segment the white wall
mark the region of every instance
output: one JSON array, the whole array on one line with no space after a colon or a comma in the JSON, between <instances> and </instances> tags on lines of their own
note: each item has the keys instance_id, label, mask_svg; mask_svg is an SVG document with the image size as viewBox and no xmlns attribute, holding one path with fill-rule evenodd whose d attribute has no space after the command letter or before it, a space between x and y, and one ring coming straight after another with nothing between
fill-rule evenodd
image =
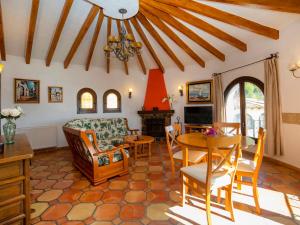
<instances>
[{"instance_id":1,"label":"white wall","mask_svg":"<svg viewBox=\"0 0 300 225\"><path fill-rule=\"evenodd\" d=\"M143 103L147 77L138 71L131 71L131 76L126 76L123 71L114 70L115 73L107 75L103 69L99 68L91 68L89 72L85 71L83 66L72 66L68 69L63 69L62 63L53 63L50 67L46 67L43 60L32 60L31 65L26 65L21 57L8 56L2 78L2 108L14 106L14 91L13 87L14 78L21 78L36 79L40 80L40 104L21 104L25 112L25 116L17 120L18 132L26 132L30 138L33 148L41 148L53 146L65 146L66 142L61 129L62 125L67 121L74 118L83 117L115 117L120 116L129 118L129 125L132 127L139 127L140 123L139 118L136 113ZM97 93L98 103L98 114L77 114L77 91L85 87L92 88ZM118 114L112 114L110 113L102 114L102 97L104 92L112 88L118 90L122 96L122 113ZM48 103L48 86L63 86L64 98L63 103ZM132 99L128 99L128 88L132 87L134 91ZM50 135L52 142L46 139Z\"/></svg>"},{"instance_id":2,"label":"white wall","mask_svg":"<svg viewBox=\"0 0 300 225\"><path fill-rule=\"evenodd\" d=\"M34 149L53 147L61 147L67 145L62 129L64 123L74 118L93 117L124 117L128 118L130 127L135 128L141 128L140 118L137 113L143 105L147 82L147 78L137 66L130 66L130 76L125 75L123 67L112 62L110 74L107 74L105 68L93 67L87 73L84 69L84 66L78 65L72 65L67 69L63 69L62 63L52 63L50 67L46 67L44 60L32 59L29 65L25 64L23 57L18 57L9 55L5 63L5 68L2 77L2 108L10 107L14 107L14 78L18 78L35 79L40 80L40 104L19 104L25 110L25 115L17 120L17 132L23 132L27 134ZM177 88L179 84L184 84L189 79L198 80L204 78L199 73L205 71L199 65L188 67L184 73L178 69L170 67L165 74L165 78L169 91L177 95L179 94ZM85 87L91 88L97 93L98 103L98 114L77 114L77 91ZM121 93L122 99L122 113L107 113L103 114L102 105L102 97L104 92L109 89L116 89ZM63 103L48 103L48 86L63 86ZM184 105L184 97L179 99L179 103L176 107L176 111L183 119L183 111L180 106ZM128 89L133 87L133 94L131 99L128 98ZM189 74L188 79L186 74Z\"/></svg>"},{"instance_id":3,"label":"white wall","mask_svg":"<svg viewBox=\"0 0 300 225\"><path fill-rule=\"evenodd\" d=\"M300 113L299 91L300 85L300 79L296 79L293 77L288 69L290 64L294 63L300 60L300 44L299 40L300 32L300 20L299 20L280 31L280 41L271 41L267 40L257 41L247 46L249 49L246 54L231 56L222 69L222 71L252 62L266 57L272 53L279 52L279 74L281 97L282 107L282 111L288 113ZM283 135L285 155L281 157L274 157L280 160L300 168L300 159L299 155L300 145L300 125L287 124L283 124ZM224 90L231 81L240 76L250 76L255 77L264 82L264 64L262 62L257 64L227 73L223 75ZM298 71L298 75L300 76L300 71ZM273 156L270 152L269 156Z\"/></svg>"},{"instance_id":4,"label":"white wall","mask_svg":"<svg viewBox=\"0 0 300 225\"><path fill-rule=\"evenodd\" d=\"M85 71L83 66L73 65L65 71L61 63L53 63L50 67L46 67L43 60L32 60L31 65L25 65L23 57L8 56L2 80L2 108L14 106L13 91L13 78L26 78L39 79L41 83L41 104L23 104L26 115L17 121L18 131L27 133L34 149L53 146L62 146L66 144L61 128L66 121L78 117L112 117L123 116L128 118L130 127L140 128L140 119L136 112L140 109L143 104L147 80L147 76L143 75L138 66L130 67L130 75L126 76L122 67L115 67L108 76L103 68L93 67L89 72ZM270 54L278 51L280 55L279 61L280 79L283 112L300 113L299 95L300 79L293 78L288 70L288 65L300 59L300 45L299 41L300 31L300 20L280 31L281 36L280 40L275 41L260 37L256 38L253 42L248 43L248 51L245 53L233 51L233 54L227 54L226 62L221 62L217 60L207 62L207 67L204 69L195 64L186 66L185 72L181 72L172 62L166 67L165 80L168 93L177 95L177 101L174 105L175 112L174 121L178 114L183 119L183 108L186 102L185 89L183 98L179 96L177 87L190 81L210 79L212 73L218 72L264 58ZM300 125L283 124L285 155L279 159L300 168L300 158L298 153L300 144ZM98 114L76 115L76 95L78 90L84 87L90 87L96 91L98 98ZM102 114L102 96L105 91L111 88L117 89L122 94L122 114ZM224 75L224 89L234 79L240 76L253 76L263 81L264 69L262 63L242 69ZM64 86L64 103L48 103L47 94L47 86ZM127 93L129 87L133 88L133 98L128 100Z\"/></svg>"}]
</instances>

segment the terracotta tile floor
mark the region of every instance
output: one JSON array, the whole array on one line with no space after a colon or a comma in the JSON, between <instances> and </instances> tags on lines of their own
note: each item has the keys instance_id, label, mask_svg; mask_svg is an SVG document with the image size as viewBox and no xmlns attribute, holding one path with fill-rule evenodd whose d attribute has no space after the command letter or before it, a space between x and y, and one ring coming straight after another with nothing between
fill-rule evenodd
<instances>
[{"instance_id":1,"label":"terracotta tile floor","mask_svg":"<svg viewBox=\"0 0 300 225\"><path fill-rule=\"evenodd\" d=\"M147 158L135 162L131 161L130 171L128 175L113 178L98 186L94 186L72 166L72 158L69 150L65 150L40 153L36 154L32 162L32 210L32 224L42 225L63 224L89 224L98 225L121 224L133 225L138 224L206 224L205 207L203 200L194 196L190 196L190 203L183 208L179 205L180 199L180 181L179 174L176 174L176 178L172 178L170 171L170 161L165 146L157 144L153 149L153 156L150 162ZM300 176L298 172L264 161L261 171L259 182L260 201L262 212L260 216L255 214L251 188L244 185L241 191L234 190L235 223L229 220L229 214L217 204L213 204L212 211L213 224L263 224L269 225L290 224L300 224Z\"/></svg>"}]
</instances>

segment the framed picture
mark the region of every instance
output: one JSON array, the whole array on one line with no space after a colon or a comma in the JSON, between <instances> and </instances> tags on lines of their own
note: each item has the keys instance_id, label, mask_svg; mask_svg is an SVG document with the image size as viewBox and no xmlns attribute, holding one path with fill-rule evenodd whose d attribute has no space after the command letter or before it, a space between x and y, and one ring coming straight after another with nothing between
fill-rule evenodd
<instances>
[{"instance_id":1,"label":"framed picture","mask_svg":"<svg viewBox=\"0 0 300 225\"><path fill-rule=\"evenodd\" d=\"M15 78L14 80L15 102L16 103L39 103L40 101L40 82L39 80L21 79Z\"/></svg>"},{"instance_id":2,"label":"framed picture","mask_svg":"<svg viewBox=\"0 0 300 225\"><path fill-rule=\"evenodd\" d=\"M49 86L48 89L48 102L51 103L59 103L63 102L63 89L64 88L60 87Z\"/></svg>"},{"instance_id":3,"label":"framed picture","mask_svg":"<svg viewBox=\"0 0 300 225\"><path fill-rule=\"evenodd\" d=\"M213 80L204 80L206 81L202 81L190 82L186 84L187 96L187 103L190 104L209 104L213 103L212 94L213 96Z\"/></svg>"}]
</instances>

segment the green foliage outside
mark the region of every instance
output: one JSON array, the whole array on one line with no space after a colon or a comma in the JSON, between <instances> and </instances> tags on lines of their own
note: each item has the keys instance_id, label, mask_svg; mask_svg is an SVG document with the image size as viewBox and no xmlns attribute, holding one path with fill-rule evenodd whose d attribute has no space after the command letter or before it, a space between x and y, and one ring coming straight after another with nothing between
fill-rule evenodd
<instances>
[{"instance_id":1,"label":"green foliage outside","mask_svg":"<svg viewBox=\"0 0 300 225\"><path fill-rule=\"evenodd\" d=\"M255 85L251 83L247 82L245 82L245 97L247 98L251 98L259 100L263 100L264 98L264 96L261 90Z\"/></svg>"}]
</instances>

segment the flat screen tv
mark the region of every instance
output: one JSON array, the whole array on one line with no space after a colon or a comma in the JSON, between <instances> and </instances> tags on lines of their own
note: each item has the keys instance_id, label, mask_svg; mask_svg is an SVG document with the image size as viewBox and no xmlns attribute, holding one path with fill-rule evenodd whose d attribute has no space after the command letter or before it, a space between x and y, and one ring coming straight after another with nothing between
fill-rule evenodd
<instances>
[{"instance_id":1,"label":"flat screen tv","mask_svg":"<svg viewBox=\"0 0 300 225\"><path fill-rule=\"evenodd\" d=\"M187 124L206 125L209 125L213 123L213 107L211 106L199 106L195 107L185 107L184 110L184 122Z\"/></svg>"}]
</instances>

